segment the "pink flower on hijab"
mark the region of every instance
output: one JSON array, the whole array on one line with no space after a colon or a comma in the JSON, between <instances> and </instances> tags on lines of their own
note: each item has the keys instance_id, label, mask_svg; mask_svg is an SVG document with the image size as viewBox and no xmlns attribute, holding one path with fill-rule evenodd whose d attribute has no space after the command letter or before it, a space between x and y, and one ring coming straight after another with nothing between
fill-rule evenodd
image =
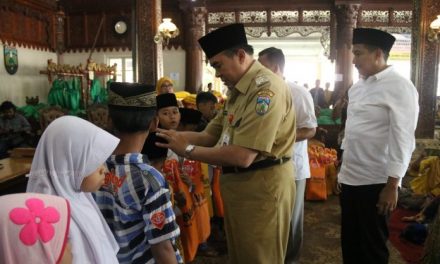
<instances>
[{"instance_id":1,"label":"pink flower on hijab","mask_svg":"<svg viewBox=\"0 0 440 264\"><path fill-rule=\"evenodd\" d=\"M51 224L56 223L60 220L60 215L57 209L53 207L45 207L44 203L42 200L35 198L31 198L26 200L25 204L28 209L18 207L11 210L9 216L13 223L25 226L21 229L19 237L23 244L30 246L34 244L39 239L45 243L49 241L54 237L55 233L54 227Z\"/></svg>"}]
</instances>

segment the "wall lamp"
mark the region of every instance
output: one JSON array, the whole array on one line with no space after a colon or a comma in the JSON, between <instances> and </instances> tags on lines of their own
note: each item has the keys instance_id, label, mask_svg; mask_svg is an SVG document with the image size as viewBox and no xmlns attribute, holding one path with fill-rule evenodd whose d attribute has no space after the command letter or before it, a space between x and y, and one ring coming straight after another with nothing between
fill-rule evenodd
<instances>
[{"instance_id":1,"label":"wall lamp","mask_svg":"<svg viewBox=\"0 0 440 264\"><path fill-rule=\"evenodd\" d=\"M155 43L163 43L168 46L169 39L177 37L179 34L179 30L176 25L172 22L171 23L171 18L162 18L163 22L159 25L158 29L158 33L155 35L154 39Z\"/></svg>"},{"instance_id":2,"label":"wall lamp","mask_svg":"<svg viewBox=\"0 0 440 264\"><path fill-rule=\"evenodd\" d=\"M430 27L428 31L428 40L432 42L440 42L440 15L438 15L436 19L430 24Z\"/></svg>"}]
</instances>

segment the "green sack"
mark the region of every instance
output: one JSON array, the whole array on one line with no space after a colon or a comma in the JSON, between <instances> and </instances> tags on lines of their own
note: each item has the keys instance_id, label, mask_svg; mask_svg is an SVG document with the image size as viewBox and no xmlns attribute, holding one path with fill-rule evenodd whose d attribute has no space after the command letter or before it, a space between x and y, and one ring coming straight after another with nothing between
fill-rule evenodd
<instances>
[{"instance_id":1,"label":"green sack","mask_svg":"<svg viewBox=\"0 0 440 264\"><path fill-rule=\"evenodd\" d=\"M40 103L36 105L28 105L21 107L17 108L17 110L21 113L27 118L35 118L37 121L39 118L39 110L45 107L47 107L47 104L41 103Z\"/></svg>"},{"instance_id":2,"label":"green sack","mask_svg":"<svg viewBox=\"0 0 440 264\"><path fill-rule=\"evenodd\" d=\"M94 79L91 86L90 93L91 100L93 103L94 104L106 104L108 101L108 93L107 88L101 86L101 82L97 79ZM109 80L107 83L107 87L108 87L112 80Z\"/></svg>"}]
</instances>

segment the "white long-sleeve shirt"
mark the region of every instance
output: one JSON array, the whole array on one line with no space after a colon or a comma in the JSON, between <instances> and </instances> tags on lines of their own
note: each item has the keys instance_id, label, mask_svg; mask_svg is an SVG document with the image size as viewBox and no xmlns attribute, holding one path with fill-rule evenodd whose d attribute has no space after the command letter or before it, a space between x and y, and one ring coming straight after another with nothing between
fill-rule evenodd
<instances>
[{"instance_id":1,"label":"white long-sleeve shirt","mask_svg":"<svg viewBox=\"0 0 440 264\"><path fill-rule=\"evenodd\" d=\"M341 147L344 149L343 162L338 178L338 182L350 185L364 185L386 183L389 176L403 178L409 164L412 152L415 147L415 138L414 133L417 123L419 110L417 90L411 82L400 75L390 66L365 80L361 79L349 89L349 100L344 140Z\"/></svg>"},{"instance_id":2,"label":"white long-sleeve shirt","mask_svg":"<svg viewBox=\"0 0 440 264\"><path fill-rule=\"evenodd\" d=\"M317 122L314 107L314 103L311 94L307 91L305 87L300 86L294 83L288 82L287 84L291 90L292 98L294 105L296 116L296 128L313 128L317 127ZM302 180L310 177L310 173L309 160L307 148L307 140L303 140L295 143L294 146L293 160L295 164L296 170L296 180Z\"/></svg>"}]
</instances>

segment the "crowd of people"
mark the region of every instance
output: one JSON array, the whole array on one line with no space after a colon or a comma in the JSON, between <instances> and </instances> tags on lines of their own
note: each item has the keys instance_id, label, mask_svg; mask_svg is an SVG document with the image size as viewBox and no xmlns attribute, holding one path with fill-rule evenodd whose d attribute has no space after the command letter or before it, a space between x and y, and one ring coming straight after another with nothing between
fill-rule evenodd
<instances>
[{"instance_id":1,"label":"crowd of people","mask_svg":"<svg viewBox=\"0 0 440 264\"><path fill-rule=\"evenodd\" d=\"M108 103L112 134L85 120L71 116L60 117L49 125L40 138L32 164L26 194L17 194L0 197L0 263L62 263L190 263L199 252L214 254L208 242L211 230L211 217L215 215L223 220L218 222L225 231L229 263L299 263L303 234L303 206L305 181L310 175L306 141L315 135L317 124L314 105L327 106L331 93L319 87L320 82L309 92L304 87L283 80L285 58L282 50L272 47L261 51L256 61L242 24L233 24L213 30L198 41L216 74L228 88L228 97L220 112L216 106L218 98L210 91L199 93L196 98L196 109L182 108L174 93L172 80L163 77L156 85L117 83L110 83ZM418 115L418 96L415 87L385 62L395 39L391 34L375 29L355 29L353 33L353 62L363 78L349 90L345 135L342 144L344 151L339 180L341 187L340 201L342 212L341 245L344 264L388 263L386 218L396 206L398 187L408 165L414 146L414 133ZM12 106L11 115L4 116L0 124L1 130L11 129L21 122Z\"/></svg>"}]
</instances>

